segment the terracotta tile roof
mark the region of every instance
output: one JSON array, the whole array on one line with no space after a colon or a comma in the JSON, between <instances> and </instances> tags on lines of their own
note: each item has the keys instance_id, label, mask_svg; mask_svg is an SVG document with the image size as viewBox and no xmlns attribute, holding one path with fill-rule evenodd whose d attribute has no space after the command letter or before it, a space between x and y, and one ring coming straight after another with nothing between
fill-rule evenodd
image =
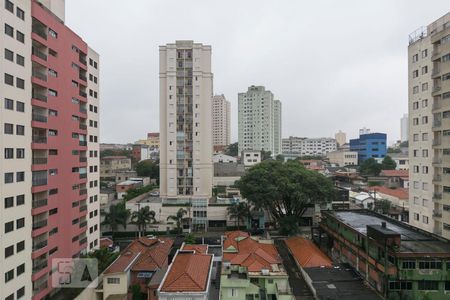
<instances>
[{"instance_id":1,"label":"terracotta tile roof","mask_svg":"<svg viewBox=\"0 0 450 300\"><path fill-rule=\"evenodd\" d=\"M324 266L327 267L331 267L332 263L331 259L326 256L312 241L299 237L292 237L285 241L291 252L300 266L304 268L320 267Z\"/></svg>"},{"instance_id":2,"label":"terracotta tile roof","mask_svg":"<svg viewBox=\"0 0 450 300\"><path fill-rule=\"evenodd\" d=\"M208 284L208 279L212 263L212 255L208 254L195 253L191 252L184 252L182 251L177 253L172 264L169 269L167 275L160 288L160 292L202 292L206 291Z\"/></svg>"},{"instance_id":3,"label":"terracotta tile roof","mask_svg":"<svg viewBox=\"0 0 450 300\"><path fill-rule=\"evenodd\" d=\"M242 234L242 232L226 232L226 239L224 242L224 247L223 260L228 261L233 265L238 265L247 267L248 271L254 272L258 272L264 269L272 270L272 264L281 264L282 262L277 250L273 244L262 243L250 237L248 233ZM237 252L225 252L232 245Z\"/></svg>"},{"instance_id":4,"label":"terracotta tile roof","mask_svg":"<svg viewBox=\"0 0 450 300\"><path fill-rule=\"evenodd\" d=\"M106 247L106 248L111 246L113 245L113 241L109 238L105 237L101 237L103 238L100 238L100 248Z\"/></svg>"},{"instance_id":5,"label":"terracotta tile roof","mask_svg":"<svg viewBox=\"0 0 450 300\"><path fill-rule=\"evenodd\" d=\"M124 249L119 257L105 270L105 274L125 272L129 269L136 271L153 271L164 266L171 248L173 244L173 240L167 238L151 239L146 237L142 237L132 242Z\"/></svg>"},{"instance_id":6,"label":"terracotta tile roof","mask_svg":"<svg viewBox=\"0 0 450 300\"><path fill-rule=\"evenodd\" d=\"M395 177L409 177L409 170L382 170L380 174L380 176Z\"/></svg>"},{"instance_id":7,"label":"terracotta tile roof","mask_svg":"<svg viewBox=\"0 0 450 300\"><path fill-rule=\"evenodd\" d=\"M402 188L397 188L393 189L382 186L375 186L368 189L370 192L375 191L379 192L377 193L385 194L391 196L399 198L397 199L401 199L405 200L409 199L409 193L408 189Z\"/></svg>"},{"instance_id":8,"label":"terracotta tile roof","mask_svg":"<svg viewBox=\"0 0 450 300\"><path fill-rule=\"evenodd\" d=\"M197 253L201 253L206 254L208 250L208 245L204 244L184 244L182 250L191 251L196 251Z\"/></svg>"}]
</instances>

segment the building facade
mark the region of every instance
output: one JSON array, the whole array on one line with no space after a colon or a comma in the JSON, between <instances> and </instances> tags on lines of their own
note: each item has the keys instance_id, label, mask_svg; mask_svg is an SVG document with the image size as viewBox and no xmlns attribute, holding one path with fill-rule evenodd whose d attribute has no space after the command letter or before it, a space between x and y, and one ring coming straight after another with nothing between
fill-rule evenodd
<instances>
[{"instance_id":1,"label":"building facade","mask_svg":"<svg viewBox=\"0 0 450 300\"><path fill-rule=\"evenodd\" d=\"M226 100L225 96L223 95L216 95L212 97L212 123L213 143L213 147L218 148L223 148L230 144L230 136L231 132L230 125L231 112L230 111L231 107L230 102Z\"/></svg>"},{"instance_id":2,"label":"building facade","mask_svg":"<svg viewBox=\"0 0 450 300\"><path fill-rule=\"evenodd\" d=\"M178 41L160 47L160 195L165 203L192 202L194 216L193 221L194 227L206 228L207 222L206 210L209 199L212 195L212 179L213 175L212 158L212 119L211 104L213 75L211 71L211 47L191 41Z\"/></svg>"},{"instance_id":3,"label":"building facade","mask_svg":"<svg viewBox=\"0 0 450 300\"><path fill-rule=\"evenodd\" d=\"M335 151L329 152L326 155L329 160L330 163L335 164L338 166L344 166L357 165L358 163L358 152L352 151L339 150Z\"/></svg>"},{"instance_id":4,"label":"building facade","mask_svg":"<svg viewBox=\"0 0 450 300\"><path fill-rule=\"evenodd\" d=\"M387 138L386 134L382 133L370 133L366 134L360 134L359 139L350 139L350 151L358 152L358 156L359 164L369 158L385 158L387 151L386 142Z\"/></svg>"},{"instance_id":5,"label":"building facade","mask_svg":"<svg viewBox=\"0 0 450 300\"><path fill-rule=\"evenodd\" d=\"M238 94L238 120L239 134L238 138L239 154L244 150L270 151L274 155L281 154L282 118L281 113L281 101L274 99L274 94L270 91L266 90L264 86L250 86L247 92Z\"/></svg>"},{"instance_id":6,"label":"building facade","mask_svg":"<svg viewBox=\"0 0 450 300\"><path fill-rule=\"evenodd\" d=\"M282 139L282 153L291 156L324 156L328 153L337 150L337 143L335 139L331 138L309 138L295 137L291 136L291 137Z\"/></svg>"},{"instance_id":7,"label":"building facade","mask_svg":"<svg viewBox=\"0 0 450 300\"><path fill-rule=\"evenodd\" d=\"M159 132L152 132L147 134L147 139L143 139L136 142L135 144L141 144L149 146L149 149L159 149L159 144L160 146L159 139Z\"/></svg>"},{"instance_id":8,"label":"building facade","mask_svg":"<svg viewBox=\"0 0 450 300\"><path fill-rule=\"evenodd\" d=\"M446 174L450 171L447 165L450 146L448 137L450 128L449 116L450 112L450 53L450 12L431 24L416 31L410 35L410 43L408 47L408 75L409 115L409 141L410 181L410 223L422 229L442 235L450 238L450 181Z\"/></svg>"},{"instance_id":9,"label":"building facade","mask_svg":"<svg viewBox=\"0 0 450 300\"><path fill-rule=\"evenodd\" d=\"M409 123L408 114L404 114L402 118L400 120L400 126L401 142L408 141L408 131Z\"/></svg>"},{"instance_id":10,"label":"building facade","mask_svg":"<svg viewBox=\"0 0 450 300\"><path fill-rule=\"evenodd\" d=\"M346 142L347 141L346 137L346 133L340 130L336 133L335 134L335 139L338 147L339 147L343 146Z\"/></svg>"},{"instance_id":11,"label":"building facade","mask_svg":"<svg viewBox=\"0 0 450 300\"><path fill-rule=\"evenodd\" d=\"M29 1L12 1L6 0L0 11L0 17L4 22L5 34L0 37L4 52L0 64L4 79L1 84L2 98L0 117L4 129L0 135L0 143L5 159L0 159L0 168L2 172L0 195L5 203L5 210L0 211L0 222L5 231L0 242L0 247L6 254L0 258L0 268L5 271L0 272L0 298L5 299L41 299L55 292L49 281L51 270L51 259L76 257L98 247L99 227L98 195L99 181L99 166L98 149L99 127L98 56L83 40L64 24L65 7L63 0ZM87 57L97 60L95 70L87 65Z\"/></svg>"},{"instance_id":12,"label":"building facade","mask_svg":"<svg viewBox=\"0 0 450 300\"><path fill-rule=\"evenodd\" d=\"M121 172L131 170L131 159L125 156L107 156L102 158L100 161L100 177L115 177L115 173L117 172Z\"/></svg>"}]
</instances>

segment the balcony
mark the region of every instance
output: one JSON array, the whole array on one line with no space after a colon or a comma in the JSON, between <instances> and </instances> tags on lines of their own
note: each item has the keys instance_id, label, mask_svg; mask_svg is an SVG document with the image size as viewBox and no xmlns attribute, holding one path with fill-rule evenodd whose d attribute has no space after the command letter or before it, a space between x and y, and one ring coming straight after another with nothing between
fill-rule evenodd
<instances>
[{"instance_id":1,"label":"balcony","mask_svg":"<svg viewBox=\"0 0 450 300\"><path fill-rule=\"evenodd\" d=\"M432 162L433 165L438 165L442 163L442 158L434 158Z\"/></svg>"},{"instance_id":2,"label":"balcony","mask_svg":"<svg viewBox=\"0 0 450 300\"><path fill-rule=\"evenodd\" d=\"M47 81L47 77L46 72L45 74L42 70L35 68L33 68L32 71L32 76L37 78L41 80L46 82Z\"/></svg>"},{"instance_id":3,"label":"balcony","mask_svg":"<svg viewBox=\"0 0 450 300\"><path fill-rule=\"evenodd\" d=\"M32 23L32 32L36 34L45 40L47 40L47 29L45 25L37 20L38 19L33 18Z\"/></svg>"},{"instance_id":4,"label":"balcony","mask_svg":"<svg viewBox=\"0 0 450 300\"><path fill-rule=\"evenodd\" d=\"M47 279L46 279L42 282L33 282L33 295L35 295L41 292L41 291L46 289L48 285Z\"/></svg>"},{"instance_id":5,"label":"balcony","mask_svg":"<svg viewBox=\"0 0 450 300\"><path fill-rule=\"evenodd\" d=\"M436 218L440 218L438 219L442 218L442 212L443 211L434 209L433 212L433 217Z\"/></svg>"},{"instance_id":6,"label":"balcony","mask_svg":"<svg viewBox=\"0 0 450 300\"><path fill-rule=\"evenodd\" d=\"M32 120L35 121L45 123L47 123L47 116L43 115L44 114L33 113L32 116Z\"/></svg>"},{"instance_id":7,"label":"balcony","mask_svg":"<svg viewBox=\"0 0 450 300\"><path fill-rule=\"evenodd\" d=\"M87 157L79 157L79 162L83 163L86 162L87 162Z\"/></svg>"},{"instance_id":8,"label":"balcony","mask_svg":"<svg viewBox=\"0 0 450 300\"><path fill-rule=\"evenodd\" d=\"M39 250L47 246L48 243L47 240L44 240L39 242L33 243L32 250L35 251Z\"/></svg>"},{"instance_id":9,"label":"balcony","mask_svg":"<svg viewBox=\"0 0 450 300\"><path fill-rule=\"evenodd\" d=\"M441 91L441 86L436 85L434 86L433 86L432 90L433 96Z\"/></svg>"},{"instance_id":10,"label":"balcony","mask_svg":"<svg viewBox=\"0 0 450 300\"><path fill-rule=\"evenodd\" d=\"M46 158L48 157L33 157L32 160L32 164L37 165L42 165L47 164L48 159Z\"/></svg>"},{"instance_id":11,"label":"balcony","mask_svg":"<svg viewBox=\"0 0 450 300\"><path fill-rule=\"evenodd\" d=\"M87 97L87 93L84 91L80 90L79 93L79 95L85 98Z\"/></svg>"},{"instance_id":12,"label":"balcony","mask_svg":"<svg viewBox=\"0 0 450 300\"><path fill-rule=\"evenodd\" d=\"M85 189L80 189L79 191L79 195L86 195L87 193L87 189L83 188Z\"/></svg>"},{"instance_id":13,"label":"balcony","mask_svg":"<svg viewBox=\"0 0 450 300\"><path fill-rule=\"evenodd\" d=\"M436 60L440 58L440 51L437 49L436 49L432 51L431 60Z\"/></svg>"},{"instance_id":14,"label":"balcony","mask_svg":"<svg viewBox=\"0 0 450 300\"><path fill-rule=\"evenodd\" d=\"M431 77L434 78L438 77L440 73L440 69L436 67L432 69Z\"/></svg>"},{"instance_id":15,"label":"balcony","mask_svg":"<svg viewBox=\"0 0 450 300\"><path fill-rule=\"evenodd\" d=\"M79 245L82 245L87 243L87 237L85 237L79 240Z\"/></svg>"},{"instance_id":16,"label":"balcony","mask_svg":"<svg viewBox=\"0 0 450 300\"><path fill-rule=\"evenodd\" d=\"M36 92L33 92L32 94L32 98L40 101L47 102L48 97L44 94Z\"/></svg>"},{"instance_id":17,"label":"balcony","mask_svg":"<svg viewBox=\"0 0 450 300\"><path fill-rule=\"evenodd\" d=\"M80 80L87 81L87 79L86 75L80 72L79 77Z\"/></svg>"},{"instance_id":18,"label":"balcony","mask_svg":"<svg viewBox=\"0 0 450 300\"><path fill-rule=\"evenodd\" d=\"M47 61L47 56L44 52L40 51L37 47L33 46L32 49L32 54L41 59L45 61Z\"/></svg>"},{"instance_id":19,"label":"balcony","mask_svg":"<svg viewBox=\"0 0 450 300\"><path fill-rule=\"evenodd\" d=\"M87 209L87 205L81 205L79 208L79 210L80 212L88 210Z\"/></svg>"},{"instance_id":20,"label":"balcony","mask_svg":"<svg viewBox=\"0 0 450 300\"><path fill-rule=\"evenodd\" d=\"M37 186L46 185L47 183L47 171L33 171L32 174L32 184L33 186Z\"/></svg>"},{"instance_id":21,"label":"balcony","mask_svg":"<svg viewBox=\"0 0 450 300\"><path fill-rule=\"evenodd\" d=\"M440 175L434 175L433 179L432 180L433 183L437 183L442 181L442 176Z\"/></svg>"},{"instance_id":22,"label":"balcony","mask_svg":"<svg viewBox=\"0 0 450 300\"><path fill-rule=\"evenodd\" d=\"M87 146L87 141L79 141L79 145L82 146Z\"/></svg>"},{"instance_id":23,"label":"balcony","mask_svg":"<svg viewBox=\"0 0 450 300\"><path fill-rule=\"evenodd\" d=\"M441 200L442 198L442 193L434 193L433 195L433 199L437 200Z\"/></svg>"},{"instance_id":24,"label":"balcony","mask_svg":"<svg viewBox=\"0 0 450 300\"><path fill-rule=\"evenodd\" d=\"M33 274L34 274L47 267L48 265L48 263L46 259L45 260L41 260L37 261L36 260L33 262L33 266L32 270Z\"/></svg>"},{"instance_id":25,"label":"balcony","mask_svg":"<svg viewBox=\"0 0 450 300\"><path fill-rule=\"evenodd\" d=\"M32 228L33 230L45 227L46 225L47 227L47 220L42 220L38 221L33 221Z\"/></svg>"},{"instance_id":26,"label":"balcony","mask_svg":"<svg viewBox=\"0 0 450 300\"><path fill-rule=\"evenodd\" d=\"M82 130L87 130L87 125L85 124L80 123L79 125L79 129Z\"/></svg>"},{"instance_id":27,"label":"balcony","mask_svg":"<svg viewBox=\"0 0 450 300\"><path fill-rule=\"evenodd\" d=\"M46 199L36 199L38 200L33 199L32 202L32 208L37 208L45 206L48 204L48 199L44 198Z\"/></svg>"},{"instance_id":28,"label":"balcony","mask_svg":"<svg viewBox=\"0 0 450 300\"><path fill-rule=\"evenodd\" d=\"M86 54L84 54L84 53L80 51L79 54L79 60L82 64L86 66L87 65Z\"/></svg>"},{"instance_id":29,"label":"balcony","mask_svg":"<svg viewBox=\"0 0 450 300\"><path fill-rule=\"evenodd\" d=\"M79 178L82 179L88 178L87 177L87 173L81 173L83 174L79 174Z\"/></svg>"},{"instance_id":30,"label":"balcony","mask_svg":"<svg viewBox=\"0 0 450 300\"><path fill-rule=\"evenodd\" d=\"M87 221L82 221L84 222L80 222L79 227L80 228L86 227L87 225Z\"/></svg>"},{"instance_id":31,"label":"balcony","mask_svg":"<svg viewBox=\"0 0 450 300\"><path fill-rule=\"evenodd\" d=\"M84 114L88 113L87 112L87 111L86 107L80 105L79 112L83 113Z\"/></svg>"}]
</instances>

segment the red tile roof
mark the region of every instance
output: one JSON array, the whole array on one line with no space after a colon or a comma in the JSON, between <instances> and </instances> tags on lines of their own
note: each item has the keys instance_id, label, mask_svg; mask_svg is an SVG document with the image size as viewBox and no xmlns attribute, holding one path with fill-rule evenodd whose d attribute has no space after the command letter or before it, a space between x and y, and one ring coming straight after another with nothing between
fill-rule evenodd
<instances>
[{"instance_id":1,"label":"red tile roof","mask_svg":"<svg viewBox=\"0 0 450 300\"><path fill-rule=\"evenodd\" d=\"M402 188L397 188L393 189L382 186L375 186L368 189L370 191L376 191L379 193L385 194L391 196L399 198L397 199L408 200L409 198L409 193L408 189Z\"/></svg>"},{"instance_id":2,"label":"red tile roof","mask_svg":"<svg viewBox=\"0 0 450 300\"><path fill-rule=\"evenodd\" d=\"M326 256L312 241L299 237L292 237L285 241L291 252L300 266L304 268L319 267L325 266L326 267L331 267L332 263L331 259Z\"/></svg>"},{"instance_id":3,"label":"red tile roof","mask_svg":"<svg viewBox=\"0 0 450 300\"><path fill-rule=\"evenodd\" d=\"M282 262L277 250L273 244L262 243L252 238L247 233L237 232L229 232L225 233L226 239L224 242L224 251L230 250L234 252L223 252L223 260L228 261L233 265L238 265L247 267L248 271L254 272L258 272L264 269L272 270L271 264L281 264ZM231 245L235 249L229 249Z\"/></svg>"},{"instance_id":4,"label":"red tile roof","mask_svg":"<svg viewBox=\"0 0 450 300\"><path fill-rule=\"evenodd\" d=\"M203 292L207 289L210 270L212 265L212 255L206 254L181 251L177 253L172 264L160 289L161 292Z\"/></svg>"},{"instance_id":5,"label":"red tile roof","mask_svg":"<svg viewBox=\"0 0 450 300\"><path fill-rule=\"evenodd\" d=\"M208 250L208 245L202 244L184 244L182 250L189 251L194 251L198 253L201 253L206 254Z\"/></svg>"},{"instance_id":6,"label":"red tile roof","mask_svg":"<svg viewBox=\"0 0 450 300\"><path fill-rule=\"evenodd\" d=\"M106 248L111 246L113 245L113 241L109 238L105 237L101 237L103 238L100 238L100 248L106 247Z\"/></svg>"},{"instance_id":7,"label":"red tile roof","mask_svg":"<svg viewBox=\"0 0 450 300\"><path fill-rule=\"evenodd\" d=\"M126 272L130 267L132 271L153 271L164 266L166 263L170 250L173 244L173 240L167 238L151 239L146 237L142 237L132 242L124 249L119 257L105 270L105 274L124 272Z\"/></svg>"},{"instance_id":8,"label":"red tile roof","mask_svg":"<svg viewBox=\"0 0 450 300\"><path fill-rule=\"evenodd\" d=\"M395 177L409 177L409 170L382 170L380 174L380 176Z\"/></svg>"}]
</instances>

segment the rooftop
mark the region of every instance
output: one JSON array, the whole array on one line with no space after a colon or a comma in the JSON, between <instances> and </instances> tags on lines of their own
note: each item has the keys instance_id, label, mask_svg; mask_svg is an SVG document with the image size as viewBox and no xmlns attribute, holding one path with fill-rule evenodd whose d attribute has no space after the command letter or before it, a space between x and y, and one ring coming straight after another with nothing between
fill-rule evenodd
<instances>
[{"instance_id":1,"label":"rooftop","mask_svg":"<svg viewBox=\"0 0 450 300\"><path fill-rule=\"evenodd\" d=\"M380 176L395 177L409 177L409 170L382 170L380 174Z\"/></svg>"},{"instance_id":2,"label":"rooftop","mask_svg":"<svg viewBox=\"0 0 450 300\"><path fill-rule=\"evenodd\" d=\"M297 262L302 268L321 267L332 267L332 261L311 241L301 237L292 237L285 241L290 251L293 255Z\"/></svg>"},{"instance_id":3,"label":"rooftop","mask_svg":"<svg viewBox=\"0 0 450 300\"><path fill-rule=\"evenodd\" d=\"M123 250L121 254L105 271L105 275L113 273L127 272L130 268L133 271L153 271L163 267L174 241L168 238L152 238L142 237L133 241Z\"/></svg>"},{"instance_id":4,"label":"rooftop","mask_svg":"<svg viewBox=\"0 0 450 300\"><path fill-rule=\"evenodd\" d=\"M403 200L408 200L409 198L409 190L405 188L398 187L394 189L389 188L382 186L374 186L367 189L371 192L375 191L379 193L391 196L396 197Z\"/></svg>"},{"instance_id":5,"label":"rooftop","mask_svg":"<svg viewBox=\"0 0 450 300\"><path fill-rule=\"evenodd\" d=\"M367 235L367 225L379 225L383 222L386 222L386 227L391 230L400 234L401 240L399 252L404 254L413 253L418 254L422 253L431 254L450 254L450 243L446 240L408 225L384 216L365 210L347 210L345 211L336 211L324 212L325 216L330 216L334 217L338 220L364 235Z\"/></svg>"},{"instance_id":6,"label":"rooftop","mask_svg":"<svg viewBox=\"0 0 450 300\"><path fill-rule=\"evenodd\" d=\"M196 253L192 251L178 251L159 289L162 292L204 292L207 290L208 286L209 275L212 267L213 255L200 253Z\"/></svg>"},{"instance_id":7,"label":"rooftop","mask_svg":"<svg viewBox=\"0 0 450 300\"><path fill-rule=\"evenodd\" d=\"M123 159L129 159L128 157L124 156L107 156L100 158L103 160L108 160Z\"/></svg>"},{"instance_id":8,"label":"rooftop","mask_svg":"<svg viewBox=\"0 0 450 300\"><path fill-rule=\"evenodd\" d=\"M197 253L201 253L205 254L208 253L208 245L204 244L184 244L184 247L183 245L182 250L189 251L194 251Z\"/></svg>"}]
</instances>

